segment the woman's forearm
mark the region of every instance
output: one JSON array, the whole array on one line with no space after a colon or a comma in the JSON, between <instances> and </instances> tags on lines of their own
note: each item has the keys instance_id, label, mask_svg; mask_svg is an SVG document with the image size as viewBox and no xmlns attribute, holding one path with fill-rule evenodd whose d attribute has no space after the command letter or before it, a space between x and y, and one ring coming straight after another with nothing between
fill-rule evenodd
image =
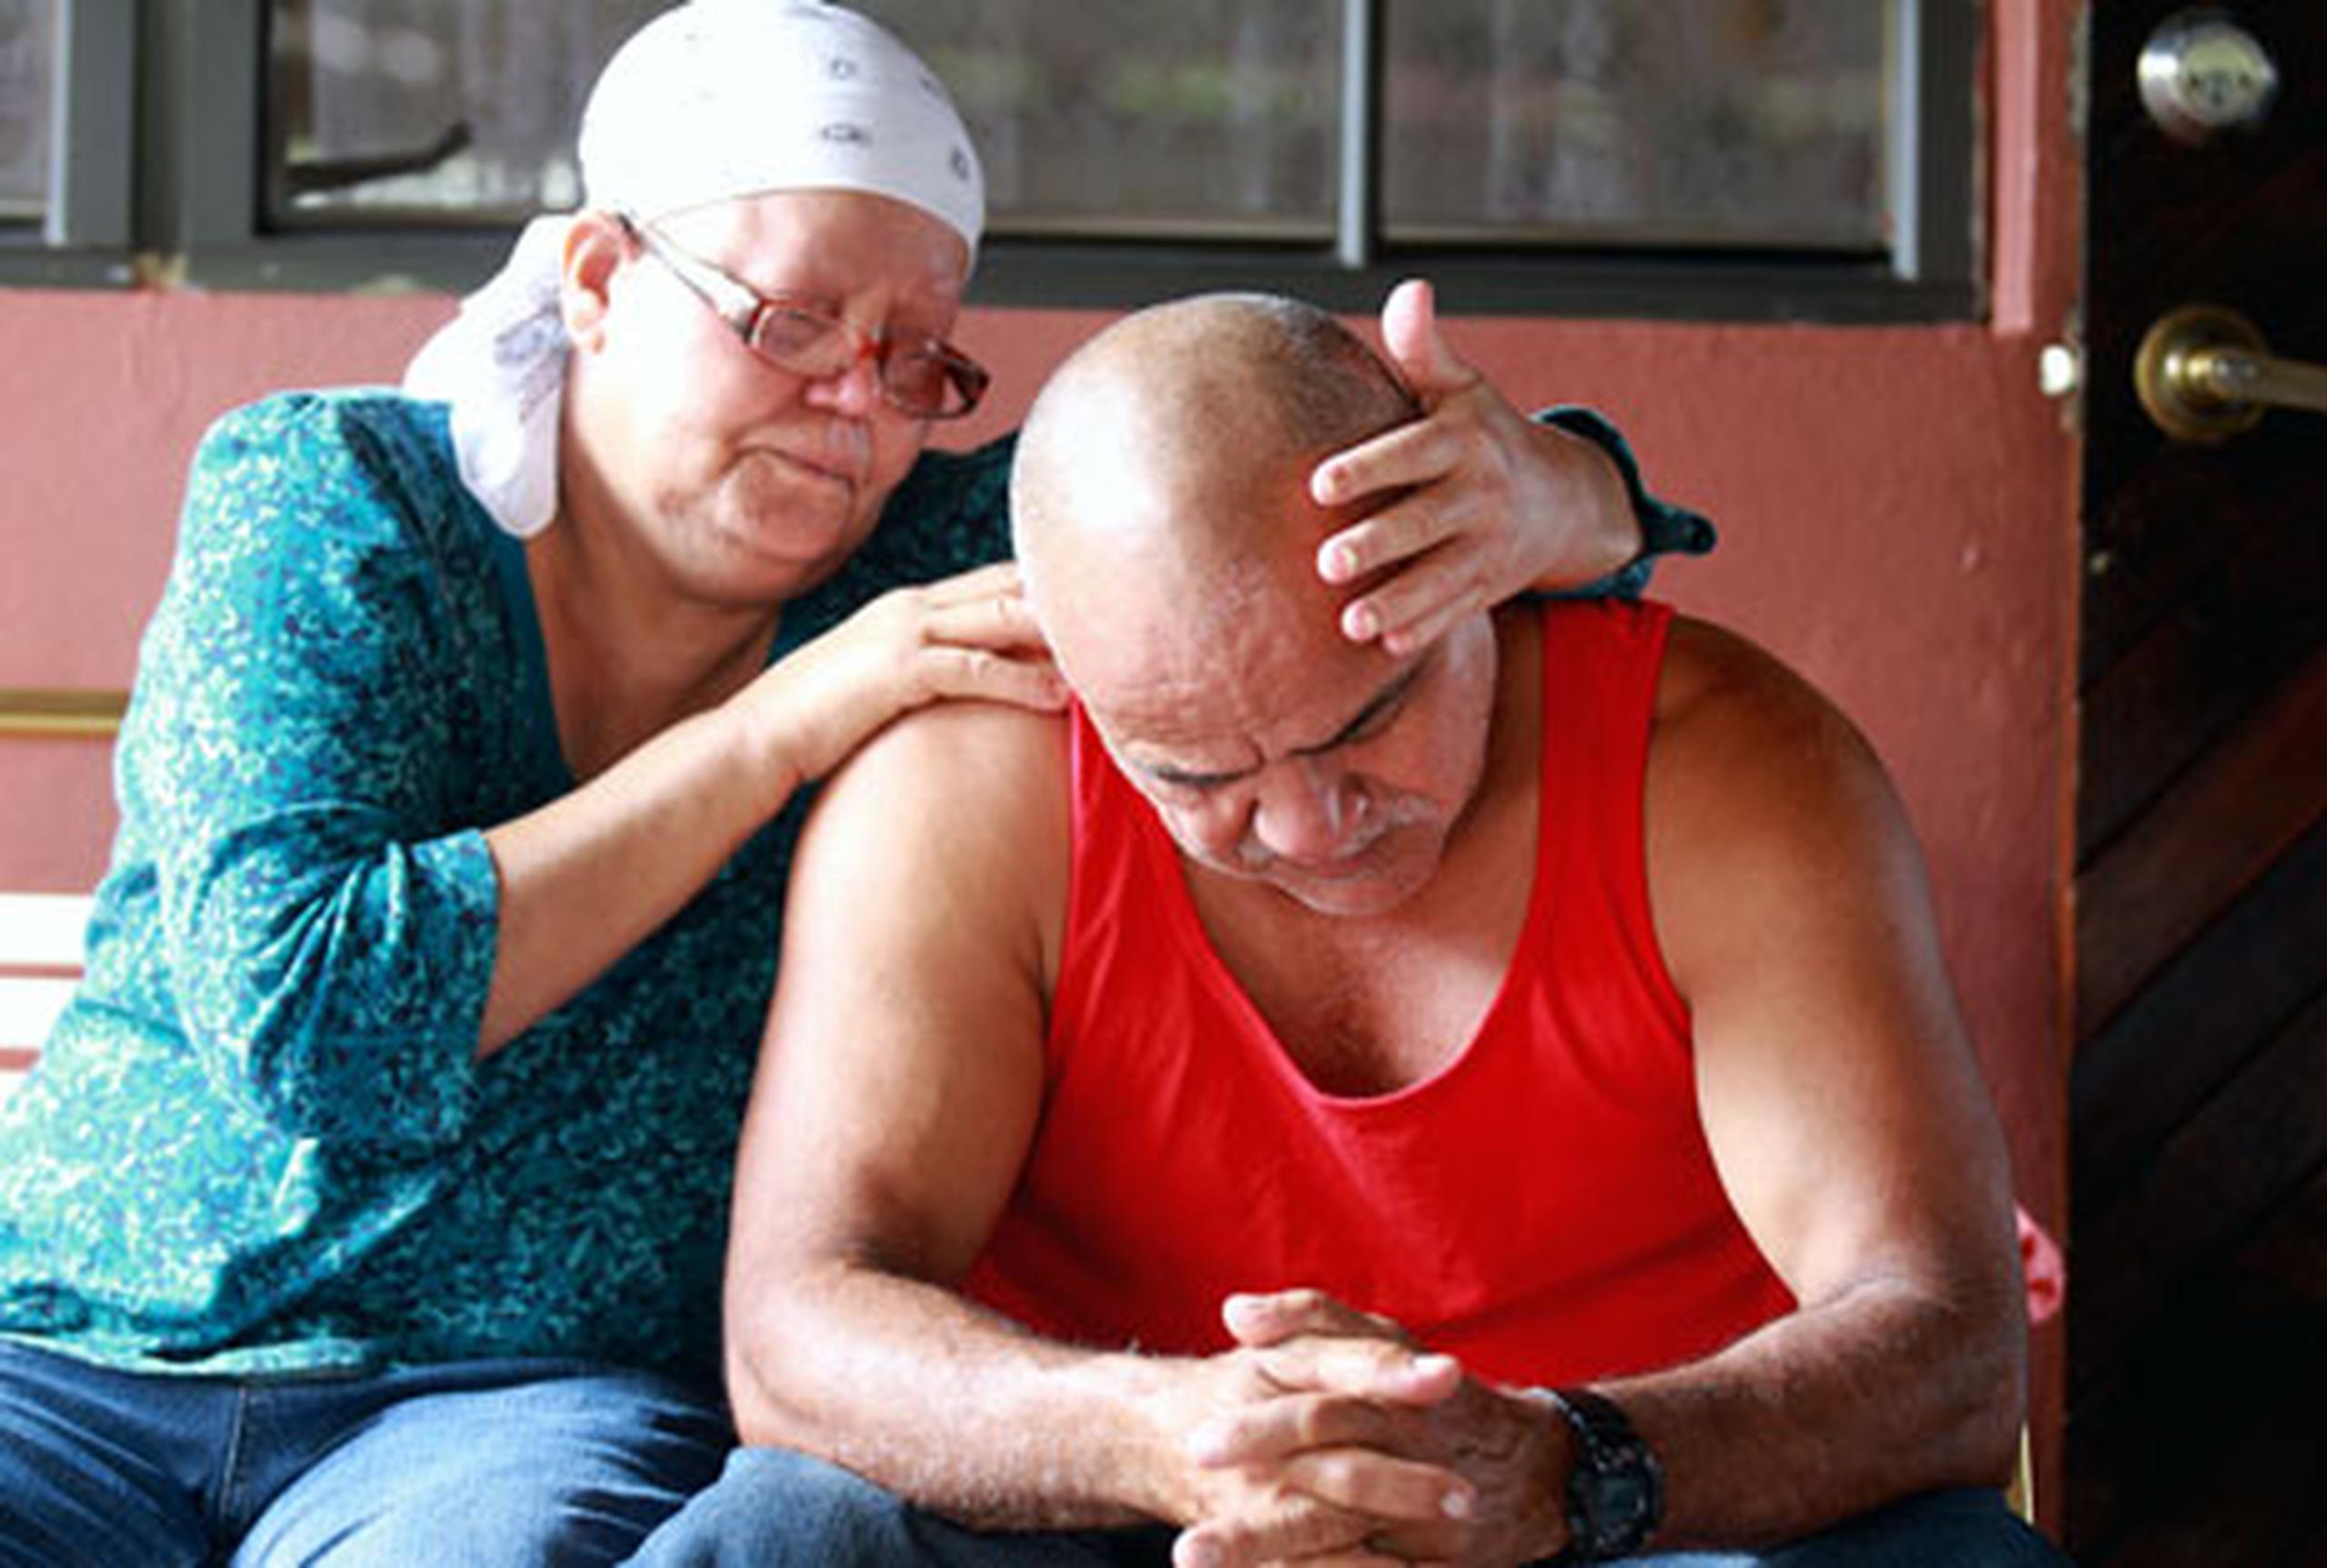
<instances>
[{"instance_id":1,"label":"woman's forearm","mask_svg":"<svg viewBox=\"0 0 2327 1568\"><path fill-rule=\"evenodd\" d=\"M572 793L485 833L501 886L496 954L477 1039L477 1056L487 1057L587 985L685 905L750 837L781 810L802 776L784 757L781 742L757 734L734 703L675 724Z\"/></svg>"}]
</instances>

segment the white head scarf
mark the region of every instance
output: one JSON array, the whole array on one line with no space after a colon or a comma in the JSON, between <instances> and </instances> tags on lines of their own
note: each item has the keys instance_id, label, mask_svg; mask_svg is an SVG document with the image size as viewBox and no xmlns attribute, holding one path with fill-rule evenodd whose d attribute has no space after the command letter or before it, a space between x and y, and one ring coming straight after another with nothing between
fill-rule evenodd
<instances>
[{"instance_id":1,"label":"white head scarf","mask_svg":"<svg viewBox=\"0 0 2327 1568\"><path fill-rule=\"evenodd\" d=\"M875 24L841 6L807 0L689 0L651 21L623 45L601 74L584 113L578 149L586 205L646 220L696 205L782 190L844 189L891 196L929 213L961 235L974 256L984 217L983 175L966 130L943 85L906 47ZM423 345L404 377L407 394L447 402L462 480L505 531L525 537L546 526L556 512L557 441L568 345L558 305L567 217L553 215L527 225L502 271L463 302L458 316Z\"/></svg>"}]
</instances>

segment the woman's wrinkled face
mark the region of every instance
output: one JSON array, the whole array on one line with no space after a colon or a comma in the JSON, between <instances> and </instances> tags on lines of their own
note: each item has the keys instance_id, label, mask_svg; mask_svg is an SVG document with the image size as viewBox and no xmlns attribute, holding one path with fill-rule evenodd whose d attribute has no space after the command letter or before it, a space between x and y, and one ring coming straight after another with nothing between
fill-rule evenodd
<instances>
[{"instance_id":1,"label":"woman's wrinkled face","mask_svg":"<svg viewBox=\"0 0 2327 1568\"><path fill-rule=\"evenodd\" d=\"M829 378L788 374L753 351L704 298L631 235L611 225L605 239L622 251L606 279L598 331L576 333L578 404L594 467L616 510L685 592L723 602L758 603L791 597L834 570L870 534L884 503L919 454L928 424L884 400L876 361L868 354ZM943 337L951 331L966 279L969 248L951 227L909 205L857 192L783 192L704 206L655 220L658 232L763 295L784 297L843 319L868 342L905 332Z\"/></svg>"}]
</instances>

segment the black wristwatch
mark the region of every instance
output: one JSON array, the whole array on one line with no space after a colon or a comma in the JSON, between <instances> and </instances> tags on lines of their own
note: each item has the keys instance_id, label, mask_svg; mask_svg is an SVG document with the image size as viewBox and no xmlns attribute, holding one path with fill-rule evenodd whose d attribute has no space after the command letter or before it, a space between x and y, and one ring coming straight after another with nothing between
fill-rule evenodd
<instances>
[{"instance_id":1,"label":"black wristwatch","mask_svg":"<svg viewBox=\"0 0 2327 1568\"><path fill-rule=\"evenodd\" d=\"M1663 1519L1663 1481L1660 1465L1621 1408L1611 1399L1589 1389L1540 1390L1543 1398L1565 1419L1575 1439L1575 1458L1565 1487L1568 1545L1550 1562L1559 1564L1597 1563L1633 1554L1643 1546Z\"/></svg>"}]
</instances>

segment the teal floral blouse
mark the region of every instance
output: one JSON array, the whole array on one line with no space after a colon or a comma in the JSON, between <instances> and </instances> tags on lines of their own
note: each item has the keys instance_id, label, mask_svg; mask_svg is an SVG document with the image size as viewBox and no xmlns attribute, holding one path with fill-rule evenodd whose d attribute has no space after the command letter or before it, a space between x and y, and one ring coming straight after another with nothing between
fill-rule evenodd
<instances>
[{"instance_id":1,"label":"teal floral blouse","mask_svg":"<svg viewBox=\"0 0 2327 1568\"><path fill-rule=\"evenodd\" d=\"M492 1356L574 1357L715 1378L721 1257L730 1167L775 962L784 874L802 801L746 844L687 908L578 996L480 1064L474 1053L496 943L497 884L482 831L569 792L521 548L497 530L456 480L443 406L358 390L277 395L221 419L195 455L175 566L145 640L115 758L121 827L89 927L86 976L31 1076L0 1108L0 1333L129 1369L209 1373L351 1370ZM1008 441L965 454L925 454L866 546L835 578L785 610L780 654L890 585L953 572L1004 554ZM1646 496L1615 434L1579 410L1553 415L1609 444L1633 488L1651 552L1709 548L1704 522ZM1601 589L1637 590L1644 562Z\"/></svg>"}]
</instances>

